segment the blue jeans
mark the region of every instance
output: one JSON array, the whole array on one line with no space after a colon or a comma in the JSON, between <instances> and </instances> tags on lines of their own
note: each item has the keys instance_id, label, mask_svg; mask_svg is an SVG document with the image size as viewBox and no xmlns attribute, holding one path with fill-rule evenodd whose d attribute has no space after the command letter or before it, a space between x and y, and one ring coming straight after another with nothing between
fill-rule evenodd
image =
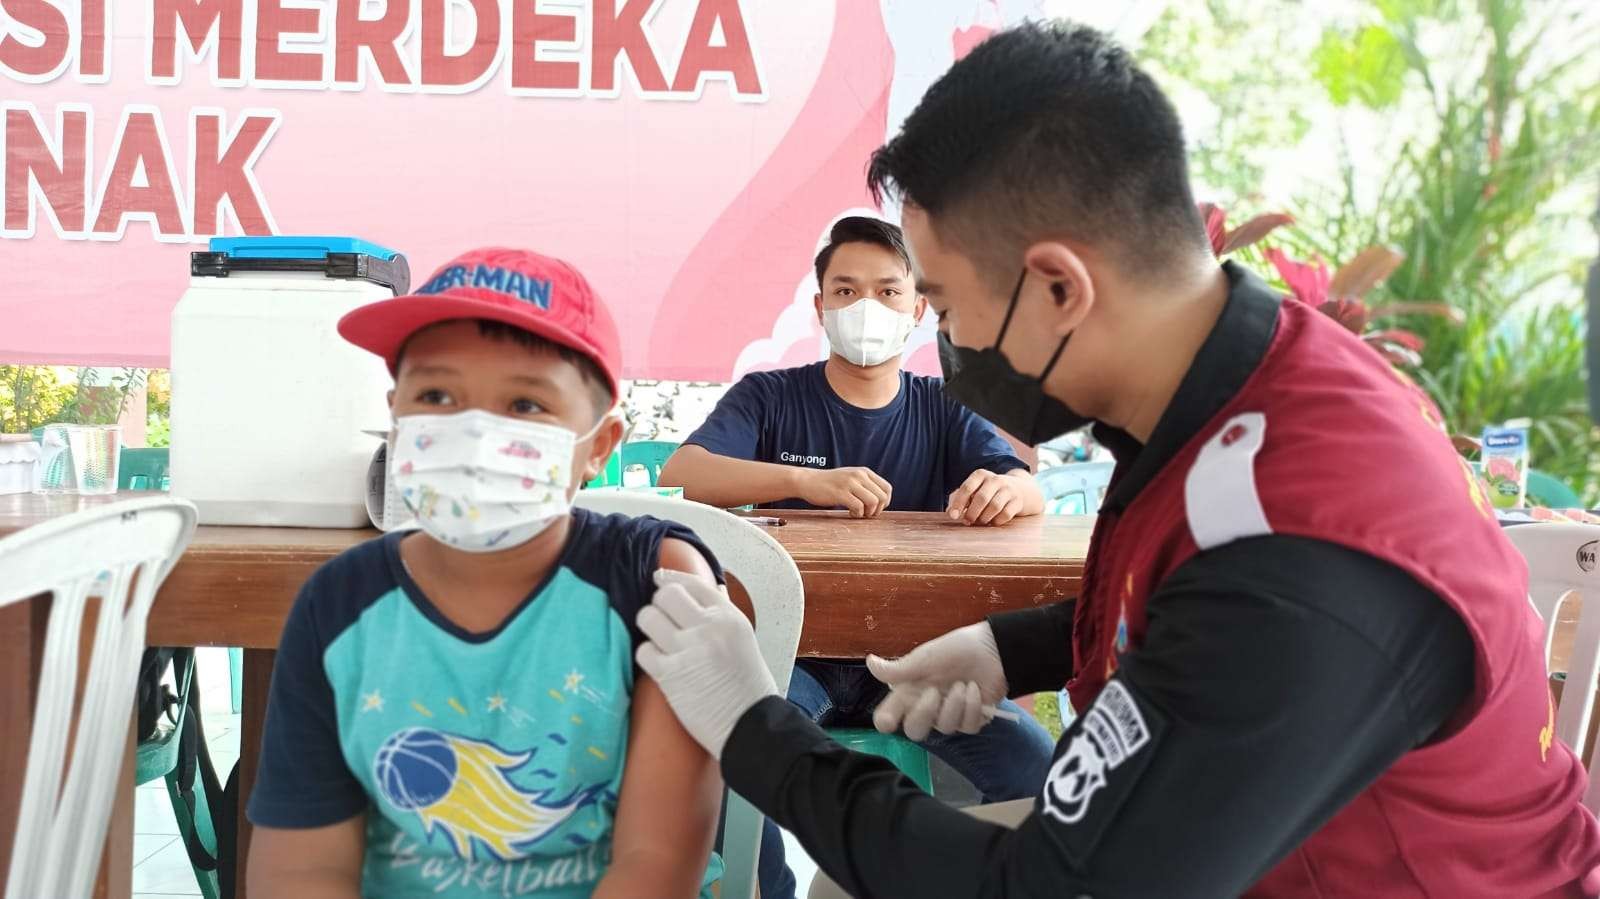
<instances>
[{"instance_id":1,"label":"blue jeans","mask_svg":"<svg viewBox=\"0 0 1600 899\"><path fill-rule=\"evenodd\" d=\"M1016 722L996 717L976 735L933 733L919 744L975 785L985 803L1033 797L1041 791L1054 748L1048 733L1034 718L1006 699L999 706L1020 716ZM871 714L888 690L859 662L809 660L796 663L787 698L823 727L872 727ZM796 883L784 860L782 838L775 824L769 819L762 835L758 879L763 899L792 899Z\"/></svg>"}]
</instances>

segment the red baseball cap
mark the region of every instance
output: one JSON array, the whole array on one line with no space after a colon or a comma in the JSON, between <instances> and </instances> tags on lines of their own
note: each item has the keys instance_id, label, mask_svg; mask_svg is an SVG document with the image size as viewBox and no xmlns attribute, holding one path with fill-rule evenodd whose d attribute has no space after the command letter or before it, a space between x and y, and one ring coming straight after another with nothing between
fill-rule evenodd
<instances>
[{"instance_id":1,"label":"red baseball cap","mask_svg":"<svg viewBox=\"0 0 1600 899\"><path fill-rule=\"evenodd\" d=\"M338 331L346 340L385 359L392 374L397 374L398 355L406 341L419 330L445 321L483 318L516 327L588 356L604 371L613 398L618 397L621 357L619 334L608 309L581 273L562 260L529 251L504 248L480 248L465 253L438 269L424 284L408 295L374 302L351 311L339 321Z\"/></svg>"}]
</instances>

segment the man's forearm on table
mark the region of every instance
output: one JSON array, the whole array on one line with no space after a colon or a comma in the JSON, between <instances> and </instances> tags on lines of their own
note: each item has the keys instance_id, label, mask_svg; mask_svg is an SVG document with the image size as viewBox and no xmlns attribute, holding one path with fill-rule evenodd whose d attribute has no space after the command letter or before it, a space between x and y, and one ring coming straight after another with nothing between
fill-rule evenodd
<instances>
[{"instance_id":1,"label":"man's forearm on table","mask_svg":"<svg viewBox=\"0 0 1600 899\"><path fill-rule=\"evenodd\" d=\"M662 487L683 487L686 499L720 507L730 507L781 501L799 496L797 479L802 469L792 466L766 463L717 455L702 447L690 444L680 448L662 469L658 481Z\"/></svg>"},{"instance_id":2,"label":"man's forearm on table","mask_svg":"<svg viewBox=\"0 0 1600 899\"><path fill-rule=\"evenodd\" d=\"M1009 694L1013 697L1061 689L1072 675L1072 628L1076 600L1068 600L1051 605L992 615L988 619L1006 676Z\"/></svg>"}]
</instances>

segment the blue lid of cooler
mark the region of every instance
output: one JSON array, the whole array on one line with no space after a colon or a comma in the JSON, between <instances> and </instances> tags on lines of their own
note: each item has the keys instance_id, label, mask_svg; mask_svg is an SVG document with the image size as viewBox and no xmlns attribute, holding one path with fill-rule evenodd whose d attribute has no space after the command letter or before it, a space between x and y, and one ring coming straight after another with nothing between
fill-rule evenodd
<instances>
[{"instance_id":1,"label":"blue lid of cooler","mask_svg":"<svg viewBox=\"0 0 1600 899\"><path fill-rule=\"evenodd\" d=\"M358 238L338 236L271 235L242 237L212 237L209 243L209 251L227 254L234 259L310 259L323 258L332 253L365 255L389 261L399 254L395 251Z\"/></svg>"},{"instance_id":2,"label":"blue lid of cooler","mask_svg":"<svg viewBox=\"0 0 1600 899\"><path fill-rule=\"evenodd\" d=\"M358 238L331 236L212 237L208 250L191 252L191 276L227 278L233 274L257 274L319 272L329 278L364 280L389 288L394 295L403 295L409 290L409 267L405 255Z\"/></svg>"}]
</instances>

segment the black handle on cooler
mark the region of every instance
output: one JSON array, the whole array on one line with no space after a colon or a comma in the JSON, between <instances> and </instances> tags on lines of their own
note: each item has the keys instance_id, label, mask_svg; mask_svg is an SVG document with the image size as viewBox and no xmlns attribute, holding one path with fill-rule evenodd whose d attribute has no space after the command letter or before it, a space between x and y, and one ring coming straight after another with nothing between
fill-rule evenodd
<instances>
[{"instance_id":1,"label":"black handle on cooler","mask_svg":"<svg viewBox=\"0 0 1600 899\"><path fill-rule=\"evenodd\" d=\"M398 254L388 260L367 254L331 252L320 258L269 258L233 256L225 252L197 251L191 253L191 275L198 277L226 277L235 272L320 272L329 278L365 280L390 289L396 296L408 293L410 284L409 266L404 256Z\"/></svg>"}]
</instances>

